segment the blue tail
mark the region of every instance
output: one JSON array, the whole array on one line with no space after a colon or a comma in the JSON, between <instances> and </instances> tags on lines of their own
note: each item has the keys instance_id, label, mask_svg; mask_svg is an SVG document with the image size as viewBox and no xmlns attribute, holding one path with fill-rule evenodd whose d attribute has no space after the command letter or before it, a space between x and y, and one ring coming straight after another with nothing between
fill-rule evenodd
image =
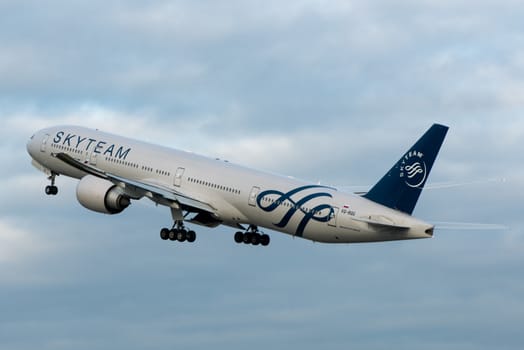
<instances>
[{"instance_id":1,"label":"blue tail","mask_svg":"<svg viewBox=\"0 0 524 350\"><path fill-rule=\"evenodd\" d=\"M402 156L402 157L364 197L372 201L397 210L410 214L412 213L428 177L435 160L448 130L447 126L435 124Z\"/></svg>"}]
</instances>

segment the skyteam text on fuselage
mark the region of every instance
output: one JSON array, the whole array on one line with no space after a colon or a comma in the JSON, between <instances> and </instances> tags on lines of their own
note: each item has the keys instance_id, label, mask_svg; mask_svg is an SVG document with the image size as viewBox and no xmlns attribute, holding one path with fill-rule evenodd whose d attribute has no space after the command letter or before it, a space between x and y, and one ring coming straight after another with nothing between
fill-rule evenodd
<instances>
[{"instance_id":1,"label":"skyteam text on fuselage","mask_svg":"<svg viewBox=\"0 0 524 350\"><path fill-rule=\"evenodd\" d=\"M74 149L78 151L92 152L98 154L107 155L125 160L128 154L131 150L131 148L126 148L109 143L109 142L81 136L63 131L58 131L53 139L53 144L60 145Z\"/></svg>"},{"instance_id":2,"label":"skyteam text on fuselage","mask_svg":"<svg viewBox=\"0 0 524 350\"><path fill-rule=\"evenodd\" d=\"M165 240L193 242L196 238L195 231L186 229L185 222L211 227L225 225L235 228L235 242L257 245L269 245L270 236L261 232L261 227L318 242L337 243L370 242L427 238L432 237L434 226L411 216L448 130L446 126L434 124L393 166L368 192L362 195L341 192L334 188L258 171L230 163L78 126L58 126L40 130L32 136L27 145L34 166L48 175L51 183L45 190L49 196L59 193L55 183L57 174L79 179L76 191L77 200L87 209L108 214L119 214L134 201L146 197L158 204L170 208L173 224L171 228L162 228L159 235Z\"/></svg>"}]
</instances>

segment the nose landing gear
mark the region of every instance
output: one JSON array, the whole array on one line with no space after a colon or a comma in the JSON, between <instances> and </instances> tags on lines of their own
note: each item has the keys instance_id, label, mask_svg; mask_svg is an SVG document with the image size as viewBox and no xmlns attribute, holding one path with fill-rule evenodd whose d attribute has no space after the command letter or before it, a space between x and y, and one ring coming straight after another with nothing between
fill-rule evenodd
<instances>
[{"instance_id":1,"label":"nose landing gear","mask_svg":"<svg viewBox=\"0 0 524 350\"><path fill-rule=\"evenodd\" d=\"M58 191L58 187L56 186L55 185L55 179L57 175L56 173L52 172L50 176L47 179L51 181L51 185L49 185L45 187L45 191L46 195L57 195Z\"/></svg>"}]
</instances>

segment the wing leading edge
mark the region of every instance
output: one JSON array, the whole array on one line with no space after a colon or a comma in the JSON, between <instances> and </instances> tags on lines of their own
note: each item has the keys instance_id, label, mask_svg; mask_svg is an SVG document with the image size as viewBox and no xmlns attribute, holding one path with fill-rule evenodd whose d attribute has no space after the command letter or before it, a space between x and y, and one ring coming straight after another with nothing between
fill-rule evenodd
<instances>
[{"instance_id":1,"label":"wing leading edge","mask_svg":"<svg viewBox=\"0 0 524 350\"><path fill-rule=\"evenodd\" d=\"M143 197L147 197L156 203L174 208L183 208L200 212L204 212L215 215L217 210L209 204L167 187L159 184L133 180L125 178L109 173L87 164L80 162L69 155L65 153L51 154L58 159L73 167L86 173L112 182L116 185L123 189L126 195L133 199L139 199Z\"/></svg>"}]
</instances>

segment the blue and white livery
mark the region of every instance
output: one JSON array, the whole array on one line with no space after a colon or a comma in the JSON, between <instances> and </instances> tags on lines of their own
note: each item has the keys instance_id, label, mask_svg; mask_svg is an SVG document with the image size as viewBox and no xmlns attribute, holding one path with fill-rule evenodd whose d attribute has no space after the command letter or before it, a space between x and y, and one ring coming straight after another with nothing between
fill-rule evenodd
<instances>
[{"instance_id":1,"label":"blue and white livery","mask_svg":"<svg viewBox=\"0 0 524 350\"><path fill-rule=\"evenodd\" d=\"M160 237L165 240L193 242L196 238L195 231L186 229L185 222L212 227L225 225L235 228L235 242L257 245L269 245L270 237L259 230L263 228L318 242L334 243L372 242L424 238L432 237L434 226L411 216L448 130L446 126L434 124L393 166L375 186L362 195L341 192L335 188L308 183L291 178L258 171L226 162L78 126L56 126L37 131L26 144L34 166L48 175L51 183L46 189L47 195L56 195L58 191L55 181L59 174L79 179L76 194L78 201L87 209L108 214L119 214L134 201L146 197L158 204L170 208L173 221L172 227L160 229Z\"/></svg>"}]
</instances>

